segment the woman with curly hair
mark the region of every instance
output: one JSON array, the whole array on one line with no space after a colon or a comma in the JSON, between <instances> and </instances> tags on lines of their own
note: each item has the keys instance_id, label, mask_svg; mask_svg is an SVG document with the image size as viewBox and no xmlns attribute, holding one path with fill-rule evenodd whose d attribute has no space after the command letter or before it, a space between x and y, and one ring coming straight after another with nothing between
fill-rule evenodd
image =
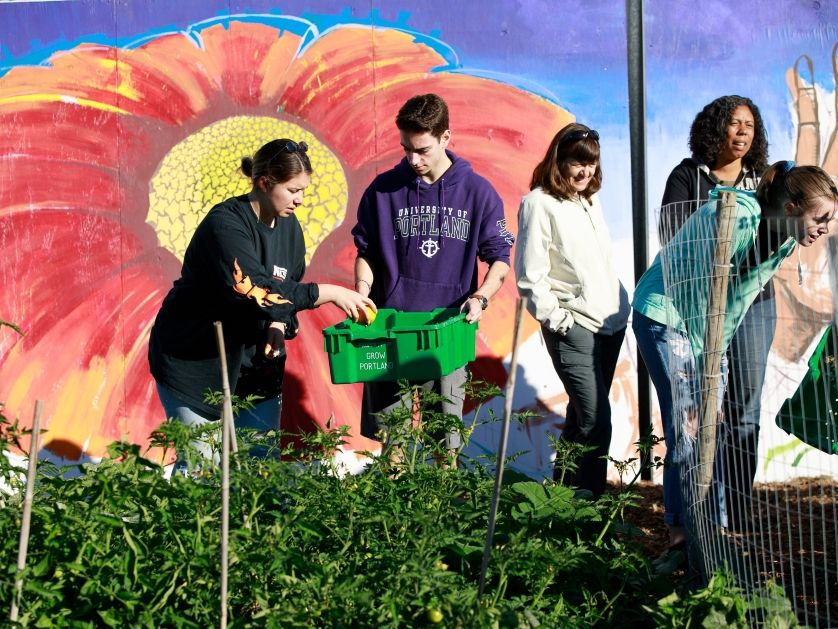
<instances>
[{"instance_id":1,"label":"woman with curly hair","mask_svg":"<svg viewBox=\"0 0 838 629\"><path fill-rule=\"evenodd\" d=\"M669 174L663 195L659 229L662 247L670 240L691 214L704 204L717 185L754 192L766 167L768 142L759 108L749 99L735 94L717 98L703 108L691 125L688 144L693 156L685 159ZM717 497L718 520L724 527L738 529L748 525L753 481L756 471L758 438L761 407L760 402L768 355L774 336L776 314L772 284L770 280L759 292L732 339L728 350L729 380L724 401L726 428L720 448L720 460L724 468L724 494ZM756 246L745 263L748 268L756 268L760 262L755 256ZM679 541L680 533L676 528L673 542ZM764 251L769 243L761 243Z\"/></svg>"},{"instance_id":2,"label":"woman with curly hair","mask_svg":"<svg viewBox=\"0 0 838 629\"><path fill-rule=\"evenodd\" d=\"M686 158L671 172L667 180L661 205L677 202L694 202L693 211L708 199L710 190L719 185L745 190L755 191L761 173L767 168L768 144L762 119L758 108L750 99L735 95L721 96L705 106L695 118L690 129L689 144L693 157Z\"/></svg>"}]
</instances>

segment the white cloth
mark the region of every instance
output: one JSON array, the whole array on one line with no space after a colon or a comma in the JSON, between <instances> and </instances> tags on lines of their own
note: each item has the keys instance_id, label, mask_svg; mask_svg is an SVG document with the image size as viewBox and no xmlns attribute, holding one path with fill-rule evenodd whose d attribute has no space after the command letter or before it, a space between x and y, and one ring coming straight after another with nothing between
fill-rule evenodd
<instances>
[{"instance_id":1,"label":"white cloth","mask_svg":"<svg viewBox=\"0 0 838 629\"><path fill-rule=\"evenodd\" d=\"M576 323L591 331L609 335L626 327L630 308L626 291L620 282L614 266L610 238L597 195L593 195L590 203L579 197L561 201L537 188L522 198L518 216L518 239L514 262L519 294L528 299L528 310L535 319L553 331L564 334Z\"/></svg>"}]
</instances>

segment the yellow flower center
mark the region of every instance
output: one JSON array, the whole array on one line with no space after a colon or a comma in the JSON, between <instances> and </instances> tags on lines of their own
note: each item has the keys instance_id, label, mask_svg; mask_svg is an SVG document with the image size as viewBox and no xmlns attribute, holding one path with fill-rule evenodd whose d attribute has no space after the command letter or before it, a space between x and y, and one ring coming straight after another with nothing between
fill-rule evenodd
<instances>
[{"instance_id":1,"label":"yellow flower center","mask_svg":"<svg viewBox=\"0 0 838 629\"><path fill-rule=\"evenodd\" d=\"M240 171L241 157L255 154L258 148L272 139L285 137L308 143L308 153L313 169L311 184L305 191L305 202L295 213L303 228L307 243L306 263L323 239L344 219L347 202L347 184L343 170L336 156L309 132L292 123L267 117L236 116L211 124L175 145L163 159L150 184L148 223L154 227L160 243L182 261L187 246L196 227L212 206L230 197L247 193L251 188L251 181Z\"/></svg>"}]
</instances>

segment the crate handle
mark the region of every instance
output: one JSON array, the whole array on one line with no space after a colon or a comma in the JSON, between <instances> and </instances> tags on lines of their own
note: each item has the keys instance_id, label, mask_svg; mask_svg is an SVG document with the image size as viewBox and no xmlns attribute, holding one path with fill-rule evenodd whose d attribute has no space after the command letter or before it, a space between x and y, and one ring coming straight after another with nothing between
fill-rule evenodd
<instances>
[{"instance_id":1,"label":"crate handle","mask_svg":"<svg viewBox=\"0 0 838 629\"><path fill-rule=\"evenodd\" d=\"M464 321L467 315L464 311L443 321L432 324L423 324L401 325L392 327L390 332L402 332L425 331L431 329L439 329L450 325L456 322Z\"/></svg>"}]
</instances>

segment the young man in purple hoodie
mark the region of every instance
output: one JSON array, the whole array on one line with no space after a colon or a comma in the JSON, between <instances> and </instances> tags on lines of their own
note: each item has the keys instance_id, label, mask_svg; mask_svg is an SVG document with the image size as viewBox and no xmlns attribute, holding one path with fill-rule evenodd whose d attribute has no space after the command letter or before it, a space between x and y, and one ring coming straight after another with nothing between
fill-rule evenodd
<instances>
[{"instance_id":1,"label":"young man in purple hoodie","mask_svg":"<svg viewBox=\"0 0 838 629\"><path fill-rule=\"evenodd\" d=\"M502 201L489 182L474 172L466 160L447 150L451 137L447 103L434 93L411 97L399 110L396 120L405 157L392 169L377 176L366 190L359 206L357 223L352 231L357 251L355 266L355 289L364 296L368 296L380 307L409 311L429 311L438 307L456 307L467 313L468 322L479 322L490 300L500 288L508 272L513 236L507 229ZM399 400L397 383L365 383L362 407L361 433L366 437L380 439L385 429L379 417L410 401ZM449 401L442 404L442 412L462 418L466 372L465 366L439 380L417 384L437 392ZM456 463L456 454L461 444L460 433L453 431L445 435L451 465ZM489 264L488 272L478 286L478 259Z\"/></svg>"}]
</instances>

